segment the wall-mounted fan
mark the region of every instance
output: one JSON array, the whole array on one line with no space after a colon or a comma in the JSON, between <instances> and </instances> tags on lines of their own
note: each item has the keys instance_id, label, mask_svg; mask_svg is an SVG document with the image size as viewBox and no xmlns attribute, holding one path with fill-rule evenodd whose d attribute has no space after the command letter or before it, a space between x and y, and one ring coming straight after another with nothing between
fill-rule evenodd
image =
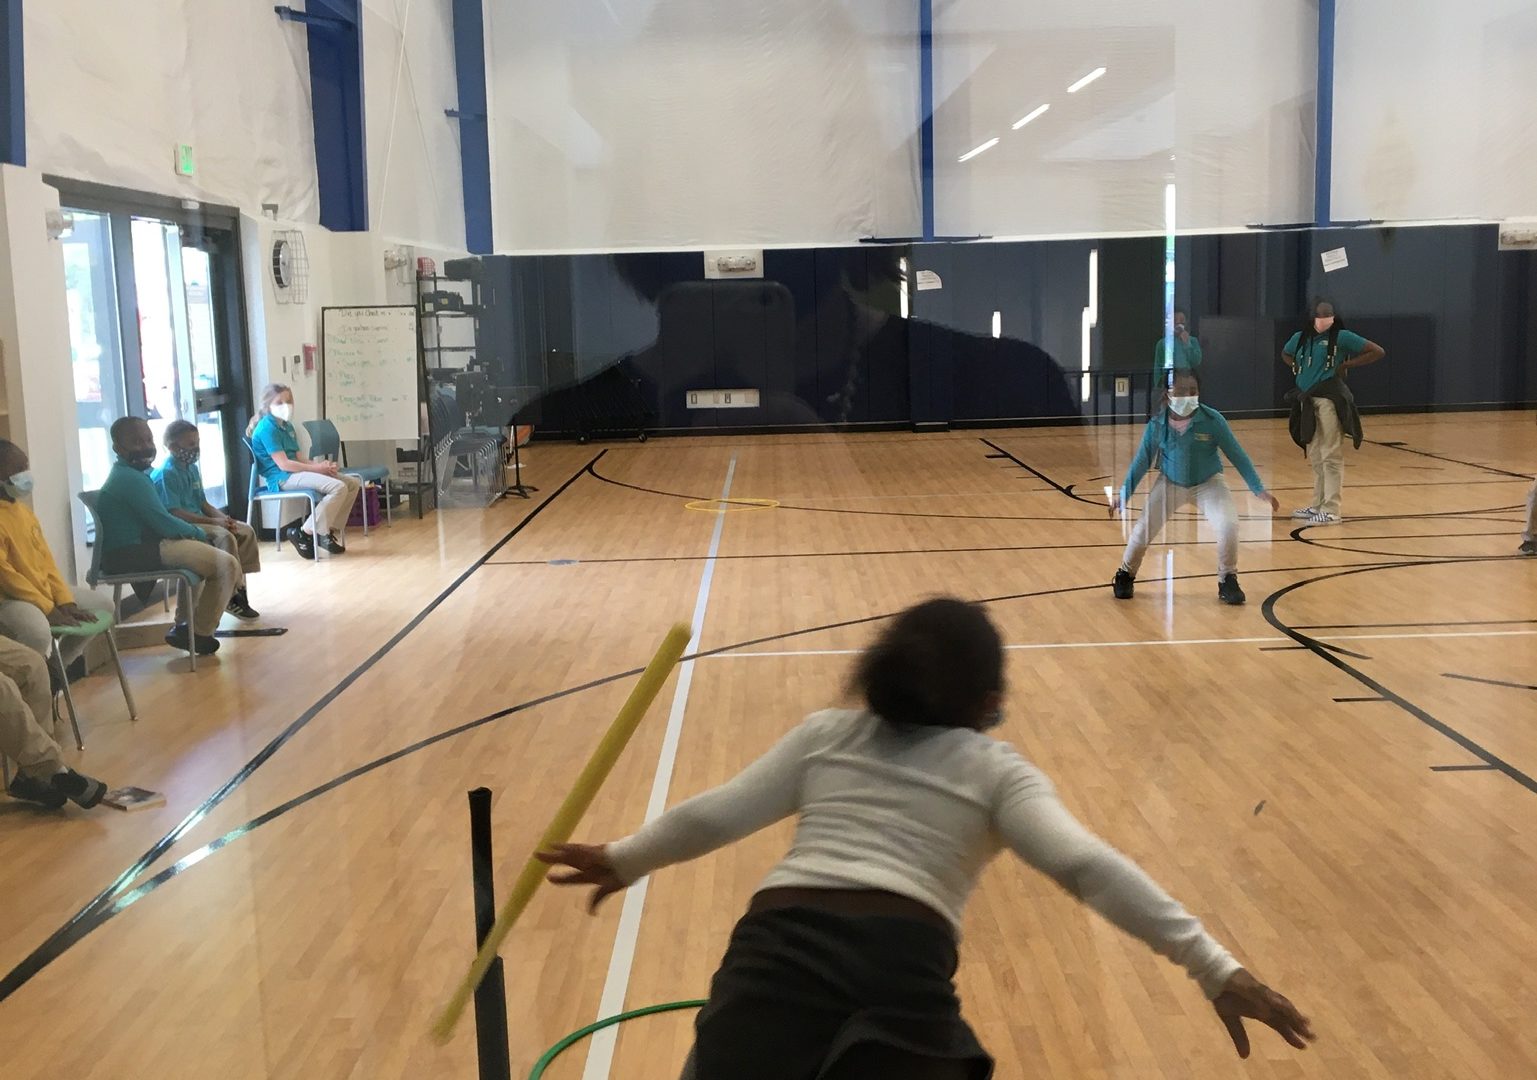
<instances>
[{"instance_id":1,"label":"wall-mounted fan","mask_svg":"<svg viewBox=\"0 0 1537 1080\"><path fill-rule=\"evenodd\" d=\"M272 244L270 266L277 302L285 304L299 304L307 301L309 292L309 261L302 232L298 230L284 230L275 233Z\"/></svg>"}]
</instances>

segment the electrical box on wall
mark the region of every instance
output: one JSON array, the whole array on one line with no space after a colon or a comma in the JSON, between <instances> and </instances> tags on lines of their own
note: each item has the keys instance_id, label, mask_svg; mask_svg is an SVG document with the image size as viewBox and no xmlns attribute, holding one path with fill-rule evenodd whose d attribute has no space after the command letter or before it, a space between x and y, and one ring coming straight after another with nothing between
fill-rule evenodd
<instances>
[{"instance_id":1,"label":"electrical box on wall","mask_svg":"<svg viewBox=\"0 0 1537 1080\"><path fill-rule=\"evenodd\" d=\"M754 408L759 406L759 391L755 389L733 389L727 390L712 389L686 391L686 407L690 409L717 408Z\"/></svg>"},{"instance_id":2,"label":"electrical box on wall","mask_svg":"<svg viewBox=\"0 0 1537 1080\"><path fill-rule=\"evenodd\" d=\"M759 249L732 249L728 250L709 251L704 253L704 275L706 279L763 278L763 252Z\"/></svg>"}]
</instances>

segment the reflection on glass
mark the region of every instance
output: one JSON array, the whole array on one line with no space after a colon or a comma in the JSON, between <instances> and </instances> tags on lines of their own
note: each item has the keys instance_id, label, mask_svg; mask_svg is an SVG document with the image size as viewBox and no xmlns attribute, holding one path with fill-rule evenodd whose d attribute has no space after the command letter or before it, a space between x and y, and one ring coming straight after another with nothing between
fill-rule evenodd
<instances>
[{"instance_id":1,"label":"reflection on glass","mask_svg":"<svg viewBox=\"0 0 1537 1080\"><path fill-rule=\"evenodd\" d=\"M88 490L101 486L113 462L106 430L124 408L121 346L112 243L107 216L73 209L74 229L62 242L71 346L71 360L78 420L83 487Z\"/></svg>"},{"instance_id":2,"label":"reflection on glass","mask_svg":"<svg viewBox=\"0 0 1537 1080\"><path fill-rule=\"evenodd\" d=\"M216 508L227 508L229 501L223 420L221 412L214 411L198 414L196 421L199 432L201 450L200 471L203 480L206 500Z\"/></svg>"}]
</instances>

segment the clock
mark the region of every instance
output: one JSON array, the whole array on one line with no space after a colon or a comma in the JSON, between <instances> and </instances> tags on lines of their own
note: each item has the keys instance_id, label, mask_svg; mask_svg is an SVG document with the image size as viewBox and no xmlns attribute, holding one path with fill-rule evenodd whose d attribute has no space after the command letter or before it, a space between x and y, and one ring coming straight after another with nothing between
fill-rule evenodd
<instances>
[{"instance_id":1,"label":"clock","mask_svg":"<svg viewBox=\"0 0 1537 1080\"><path fill-rule=\"evenodd\" d=\"M274 241L272 249L272 273L274 282L279 288L288 289L294 281L294 258L292 245L287 238L281 237Z\"/></svg>"}]
</instances>

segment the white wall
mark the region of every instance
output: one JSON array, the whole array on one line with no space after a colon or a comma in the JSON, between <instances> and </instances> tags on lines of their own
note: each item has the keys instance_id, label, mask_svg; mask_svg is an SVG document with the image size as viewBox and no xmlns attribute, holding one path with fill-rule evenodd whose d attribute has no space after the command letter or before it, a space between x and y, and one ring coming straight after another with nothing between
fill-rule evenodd
<instances>
[{"instance_id":1,"label":"white wall","mask_svg":"<svg viewBox=\"0 0 1537 1080\"><path fill-rule=\"evenodd\" d=\"M1537 215L1537 126L1532 117L1537 95L1537 3L1532 0L1352 0L1337 8L1332 213L1337 220L1496 219Z\"/></svg>"},{"instance_id":2,"label":"white wall","mask_svg":"<svg viewBox=\"0 0 1537 1080\"><path fill-rule=\"evenodd\" d=\"M423 245L463 249L465 241L458 124L444 113L458 106L452 33L451 0L364 0L363 36L371 231Z\"/></svg>"},{"instance_id":3,"label":"white wall","mask_svg":"<svg viewBox=\"0 0 1537 1080\"><path fill-rule=\"evenodd\" d=\"M84 544L83 512L74 495L79 490L80 462L63 260L60 244L48 238L44 214L60 205L56 190L45 184L39 171L0 165L0 340L4 345L5 426L9 438L27 449L37 484L31 502L63 575L72 582L81 580L90 565Z\"/></svg>"},{"instance_id":4,"label":"white wall","mask_svg":"<svg viewBox=\"0 0 1537 1080\"><path fill-rule=\"evenodd\" d=\"M262 203L276 203L287 218L317 221L318 203L305 29L277 18L270 3L208 2L204 0L135 0L123 3L95 0L50 0L25 6L28 164L44 172L142 191L191 197L259 212ZM198 174L187 180L174 173L174 146L193 144Z\"/></svg>"},{"instance_id":5,"label":"white wall","mask_svg":"<svg viewBox=\"0 0 1537 1080\"><path fill-rule=\"evenodd\" d=\"M748 5L707 0L569 0L500 0L486 5L496 247L503 251L847 242L871 235L911 235L918 227L916 5L876 0L790 0Z\"/></svg>"}]
</instances>

